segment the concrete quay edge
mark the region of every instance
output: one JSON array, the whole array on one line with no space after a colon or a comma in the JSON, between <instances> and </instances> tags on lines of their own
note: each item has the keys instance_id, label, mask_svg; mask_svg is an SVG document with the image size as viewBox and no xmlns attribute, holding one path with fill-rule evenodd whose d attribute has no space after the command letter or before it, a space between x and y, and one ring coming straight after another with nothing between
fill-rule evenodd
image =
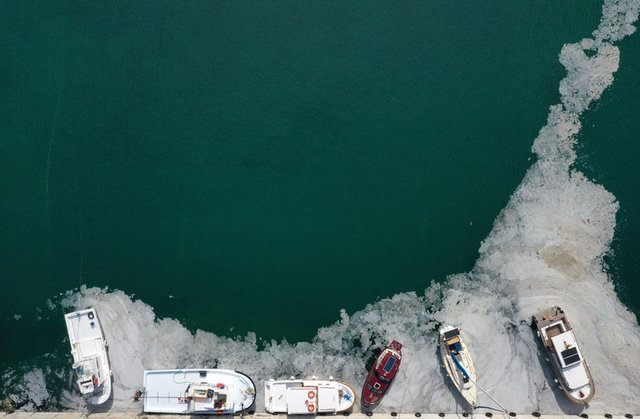
<instances>
[{"instance_id":1,"label":"concrete quay edge","mask_svg":"<svg viewBox=\"0 0 640 419\"><path fill-rule=\"evenodd\" d=\"M524 414L518 414L514 416L496 412L497 413L472 413L465 416L461 413L441 413L437 414L431 413L418 414L414 413L399 413L395 416L390 413L376 413L370 416L360 413L355 413L345 416L340 414L324 416L328 417L356 419L443 419L449 418L480 419L498 418L503 419L575 419L579 418L598 419L639 419L640 415L624 414L591 414L575 415L553 414L541 414L535 417L532 413ZM16 411L12 413L0 413L0 418L7 419L29 418L68 419L113 419L120 418L124 419L137 418L141 419L148 418L177 419L200 417L212 417L217 415L194 415L148 414L143 413L121 412L97 413L90 414L79 412L34 412ZM304 419L307 415L273 415L266 413L257 413L252 415L234 416L234 419ZM231 415L223 417L230 419Z\"/></svg>"}]
</instances>

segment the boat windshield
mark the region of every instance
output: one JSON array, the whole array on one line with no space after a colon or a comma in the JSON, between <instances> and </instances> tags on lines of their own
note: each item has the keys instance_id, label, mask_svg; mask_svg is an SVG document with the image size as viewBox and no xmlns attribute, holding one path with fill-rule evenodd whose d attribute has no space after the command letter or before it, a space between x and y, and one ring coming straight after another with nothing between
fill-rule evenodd
<instances>
[{"instance_id":1,"label":"boat windshield","mask_svg":"<svg viewBox=\"0 0 640 419\"><path fill-rule=\"evenodd\" d=\"M378 372L376 371L377 378L381 381L387 383L391 381L391 380L385 377Z\"/></svg>"},{"instance_id":2,"label":"boat windshield","mask_svg":"<svg viewBox=\"0 0 640 419\"><path fill-rule=\"evenodd\" d=\"M194 389L194 397L207 398L212 398L214 393L212 389L200 388L198 389Z\"/></svg>"}]
</instances>

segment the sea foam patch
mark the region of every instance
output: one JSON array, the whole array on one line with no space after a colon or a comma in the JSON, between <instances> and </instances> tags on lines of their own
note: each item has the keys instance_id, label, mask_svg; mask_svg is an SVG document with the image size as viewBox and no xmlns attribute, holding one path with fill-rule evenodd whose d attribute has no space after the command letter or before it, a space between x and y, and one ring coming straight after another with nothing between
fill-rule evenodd
<instances>
[{"instance_id":1,"label":"sea foam patch","mask_svg":"<svg viewBox=\"0 0 640 419\"><path fill-rule=\"evenodd\" d=\"M343 312L340 321L329 327L320 329L312 342L287 343L272 341L259 351L255 335L251 333L244 338L231 339L200 330L192 334L175 320L155 318L152 307L131 298L121 291L110 291L97 288L83 288L69 294L62 303L69 310L79 307L95 306L103 324L105 335L110 344L110 356L114 380L114 400L112 409L126 411L137 408L132 398L134 392L142 387L142 376L145 369L216 367L239 370L249 375L255 380L258 391L258 410L263 407L262 388L264 380L293 376L302 377L316 376L321 377L333 376L352 384L364 380L366 359L375 349L382 349L388 340L395 338L405 340L406 355L409 360L413 357L416 363L429 362L436 370L437 362L428 351L432 349L433 337L427 333L431 328L423 299L412 293L400 294L372 305L350 316ZM422 374L405 371L405 375L413 380L426 379ZM424 397L422 384L416 397ZM410 407L414 399L408 398L405 406Z\"/></svg>"},{"instance_id":2,"label":"sea foam patch","mask_svg":"<svg viewBox=\"0 0 640 419\"><path fill-rule=\"evenodd\" d=\"M632 367L640 362L640 333L636 320L618 300L604 270L602 258L609 248L615 229L615 216L618 206L614 196L572 168L576 156L573 147L580 128L579 116L612 82L619 63L619 50L609 42L621 39L621 33L629 34L634 31L628 26L638 18L638 2L605 2L602 23L593 38L563 46L559 61L567 68L567 76L560 82L561 104L551 107L547 123L534 143L533 150L538 158L495 222L493 230L481 245L479 259L468 280L477 282L476 287L493 288L493 296L478 300L473 290L465 298L469 306L486 305L497 309L487 316L493 318L481 339L471 334L473 348L486 346L486 342L497 342L492 347L505 361L486 360L486 348L479 351L485 362L477 362L477 369L485 384L496 388L494 392L517 406L548 412L577 412L555 388L547 361L536 353L536 340L526 327L527 320L537 311L554 304L562 306L568 314L596 381L596 396L588 409L600 412L613 408L638 410L637 385L640 369ZM473 325L473 319L461 319L450 310L444 312L445 318ZM460 300L459 291L450 291L446 299ZM503 313L503 318L496 318L495 313ZM460 283L452 288L465 289Z\"/></svg>"},{"instance_id":3,"label":"sea foam patch","mask_svg":"<svg viewBox=\"0 0 640 419\"><path fill-rule=\"evenodd\" d=\"M140 411L140 404L133 401L133 393L141 388L144 369L216 367L241 370L255 379L258 390L258 411L263 409L262 381L282 377L333 376L354 386L359 395L366 373L365 362L394 338L403 343L403 363L393 387L379 408L383 411L463 411L443 373L437 355L437 325L446 322L460 327L474 358L480 385L507 409L516 412L579 413L556 389L549 367L528 324L535 311L558 303L567 313L596 382L596 396L587 411L619 413L640 411L638 392L640 377L640 330L634 316L619 302L601 262L613 238L618 205L613 195L572 168L576 155L574 147L580 128L579 116L612 82L619 63L619 50L613 43L634 32L640 1L605 1L601 23L592 38L564 46L559 57L568 74L560 83L561 104L551 106L547 122L532 146L537 159L494 223L494 228L480 246L480 256L472 272L450 276L445 284L431 284L422 295L407 292L373 303L350 316L343 311L335 324L319 329L313 341L294 343L271 341L260 349L254 333L235 340L204 331L190 332L176 320L157 318L152 307L119 291L83 287L68 294L61 303L68 310L93 306L98 310L109 344L114 380L113 411ZM35 408L47 404L76 409L83 402L75 392L52 395L43 372L36 368L19 377L14 372L2 377L6 388L29 389L27 407ZM497 407L495 401L479 392L479 404ZM72 388L70 368L61 377Z\"/></svg>"}]
</instances>

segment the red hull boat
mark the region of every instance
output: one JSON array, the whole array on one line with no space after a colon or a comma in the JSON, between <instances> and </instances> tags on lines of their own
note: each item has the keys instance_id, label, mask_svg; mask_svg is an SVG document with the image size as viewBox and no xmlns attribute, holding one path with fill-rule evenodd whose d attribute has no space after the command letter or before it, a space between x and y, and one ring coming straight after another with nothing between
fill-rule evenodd
<instances>
[{"instance_id":1,"label":"red hull boat","mask_svg":"<svg viewBox=\"0 0 640 419\"><path fill-rule=\"evenodd\" d=\"M388 390L400 366L402 356L401 353L402 344L394 340L390 345L386 347L378 357L371 368L367 376L363 386L361 402L363 410L368 411L373 410L381 401L383 397Z\"/></svg>"}]
</instances>

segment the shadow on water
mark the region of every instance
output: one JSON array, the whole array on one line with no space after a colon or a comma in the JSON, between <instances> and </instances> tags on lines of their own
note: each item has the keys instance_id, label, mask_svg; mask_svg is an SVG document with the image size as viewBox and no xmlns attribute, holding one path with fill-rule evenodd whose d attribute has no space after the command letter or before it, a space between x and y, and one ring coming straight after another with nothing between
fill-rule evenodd
<instances>
[{"instance_id":1,"label":"shadow on water","mask_svg":"<svg viewBox=\"0 0 640 419\"><path fill-rule=\"evenodd\" d=\"M473 413L473 409L462 395L454 384L452 380L448 375L444 366L441 351L439 343L436 347L436 351L435 353L440 364L440 371L446 386L455 400L457 404L460 408L462 413ZM456 409L456 413L459 413L458 409Z\"/></svg>"},{"instance_id":2,"label":"shadow on water","mask_svg":"<svg viewBox=\"0 0 640 419\"><path fill-rule=\"evenodd\" d=\"M537 345L537 356L545 378L547 386L551 389L559 407L562 411L564 413L568 415L580 415L587 406L576 404L568 400L563 390L558 383L558 379L556 376L550 360L540 338L537 333L537 329L532 318L530 328Z\"/></svg>"}]
</instances>

